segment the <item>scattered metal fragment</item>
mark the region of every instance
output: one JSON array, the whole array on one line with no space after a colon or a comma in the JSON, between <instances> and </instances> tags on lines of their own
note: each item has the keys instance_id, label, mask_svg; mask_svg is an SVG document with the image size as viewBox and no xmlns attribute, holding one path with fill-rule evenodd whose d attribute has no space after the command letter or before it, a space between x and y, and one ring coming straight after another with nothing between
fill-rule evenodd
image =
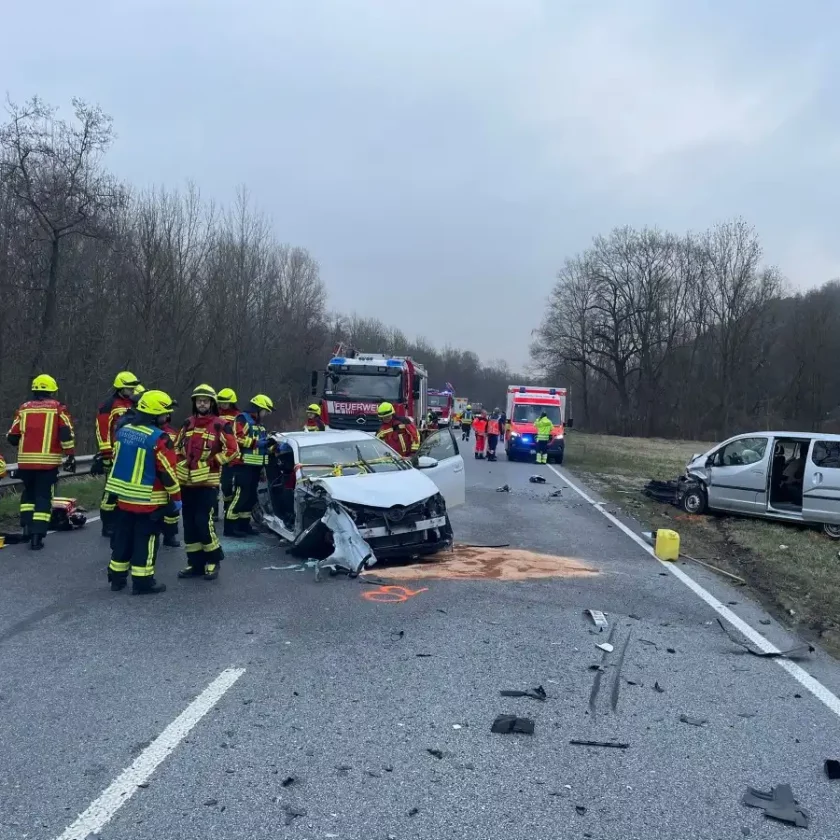
<instances>
[{"instance_id":1,"label":"scattered metal fragment","mask_svg":"<svg viewBox=\"0 0 840 840\"><path fill-rule=\"evenodd\" d=\"M218 800L216 799L209 799L202 803L206 806L214 806L218 804Z\"/></svg>"},{"instance_id":2,"label":"scattered metal fragment","mask_svg":"<svg viewBox=\"0 0 840 840\"><path fill-rule=\"evenodd\" d=\"M767 817L781 821L791 823L799 827L808 828L810 815L795 799L789 784L782 784L774 787L768 792L748 787L742 797L742 804L751 807L762 809Z\"/></svg>"},{"instance_id":3,"label":"scattered metal fragment","mask_svg":"<svg viewBox=\"0 0 840 840\"><path fill-rule=\"evenodd\" d=\"M414 655L418 658L431 658L433 655L429 653L418 653Z\"/></svg>"},{"instance_id":4,"label":"scattered metal fragment","mask_svg":"<svg viewBox=\"0 0 840 840\"><path fill-rule=\"evenodd\" d=\"M587 810L585 806L577 805L575 808L577 814L582 816L585 815Z\"/></svg>"},{"instance_id":5,"label":"scattered metal fragment","mask_svg":"<svg viewBox=\"0 0 840 840\"><path fill-rule=\"evenodd\" d=\"M672 648L668 647L670 648L666 648L666 652L670 654L676 654L676 650Z\"/></svg>"},{"instance_id":6,"label":"scattered metal fragment","mask_svg":"<svg viewBox=\"0 0 840 840\"><path fill-rule=\"evenodd\" d=\"M501 696L508 697L526 697L542 701L546 701L547 697L546 693L542 685L540 685L530 691L512 690L504 690L500 691Z\"/></svg>"},{"instance_id":7,"label":"scattered metal fragment","mask_svg":"<svg viewBox=\"0 0 840 840\"><path fill-rule=\"evenodd\" d=\"M287 826L291 825L295 819L306 816L306 811L294 807L287 804L282 807L285 814L284 824Z\"/></svg>"},{"instance_id":8,"label":"scattered metal fragment","mask_svg":"<svg viewBox=\"0 0 840 840\"><path fill-rule=\"evenodd\" d=\"M690 717L684 714L681 714L679 719L681 723L682 722L692 726L699 727L703 727L708 723L707 719L703 719Z\"/></svg>"},{"instance_id":9,"label":"scattered metal fragment","mask_svg":"<svg viewBox=\"0 0 840 840\"><path fill-rule=\"evenodd\" d=\"M759 623L766 626L772 624L771 620L767 619L762 619L758 621L760 622Z\"/></svg>"},{"instance_id":10,"label":"scattered metal fragment","mask_svg":"<svg viewBox=\"0 0 840 840\"><path fill-rule=\"evenodd\" d=\"M532 475L529 479L529 483L541 484L545 484L546 480L543 476L537 475Z\"/></svg>"},{"instance_id":11,"label":"scattered metal fragment","mask_svg":"<svg viewBox=\"0 0 840 840\"><path fill-rule=\"evenodd\" d=\"M296 777L292 776L287 776L281 783L282 788L287 788L292 785L296 782Z\"/></svg>"},{"instance_id":12,"label":"scattered metal fragment","mask_svg":"<svg viewBox=\"0 0 840 840\"><path fill-rule=\"evenodd\" d=\"M833 759L826 759L825 761L824 768L826 775L830 780L840 779L840 761Z\"/></svg>"},{"instance_id":13,"label":"scattered metal fragment","mask_svg":"<svg viewBox=\"0 0 840 840\"><path fill-rule=\"evenodd\" d=\"M367 775L373 778L381 778L381 774L379 772L372 770L369 769L365 771Z\"/></svg>"},{"instance_id":14,"label":"scattered metal fragment","mask_svg":"<svg viewBox=\"0 0 840 840\"><path fill-rule=\"evenodd\" d=\"M654 690L658 693L664 693L665 689L661 687L657 680L654 685Z\"/></svg>"},{"instance_id":15,"label":"scattered metal fragment","mask_svg":"<svg viewBox=\"0 0 840 840\"><path fill-rule=\"evenodd\" d=\"M432 756L437 759L443 759L444 755L443 751L437 749L431 748L427 748L427 752Z\"/></svg>"},{"instance_id":16,"label":"scattered metal fragment","mask_svg":"<svg viewBox=\"0 0 840 840\"><path fill-rule=\"evenodd\" d=\"M413 817L419 814L419 809L415 807L413 807L408 811L408 815L409 817Z\"/></svg>"},{"instance_id":17,"label":"scattered metal fragment","mask_svg":"<svg viewBox=\"0 0 840 840\"><path fill-rule=\"evenodd\" d=\"M495 720L491 728L491 732L498 734L524 734L533 735L534 731L534 721L527 718L521 718L514 715L499 715Z\"/></svg>"},{"instance_id":18,"label":"scattered metal fragment","mask_svg":"<svg viewBox=\"0 0 840 840\"><path fill-rule=\"evenodd\" d=\"M761 658L778 658L785 657L790 658L812 653L816 650L814 647L807 643L803 643L793 648L782 651L771 651L767 652L756 650L747 644L734 637L722 621L718 617L717 622L721 628L732 642L738 645L752 655Z\"/></svg>"},{"instance_id":19,"label":"scattered metal fragment","mask_svg":"<svg viewBox=\"0 0 840 840\"><path fill-rule=\"evenodd\" d=\"M496 492L501 492L508 493L510 492L510 488L508 484L505 484L500 487L498 487Z\"/></svg>"},{"instance_id":20,"label":"scattered metal fragment","mask_svg":"<svg viewBox=\"0 0 840 840\"><path fill-rule=\"evenodd\" d=\"M576 740L574 739L569 741L570 745L588 746L604 748L629 749L629 743L611 741L609 742L594 741L588 740Z\"/></svg>"},{"instance_id":21,"label":"scattered metal fragment","mask_svg":"<svg viewBox=\"0 0 840 840\"><path fill-rule=\"evenodd\" d=\"M588 609L584 611L592 620L595 626L601 628L605 628L609 626L608 621L604 612L599 610Z\"/></svg>"},{"instance_id":22,"label":"scattered metal fragment","mask_svg":"<svg viewBox=\"0 0 840 840\"><path fill-rule=\"evenodd\" d=\"M559 488L558 490L552 491L549 495L550 498L557 498L562 497L562 492Z\"/></svg>"}]
</instances>

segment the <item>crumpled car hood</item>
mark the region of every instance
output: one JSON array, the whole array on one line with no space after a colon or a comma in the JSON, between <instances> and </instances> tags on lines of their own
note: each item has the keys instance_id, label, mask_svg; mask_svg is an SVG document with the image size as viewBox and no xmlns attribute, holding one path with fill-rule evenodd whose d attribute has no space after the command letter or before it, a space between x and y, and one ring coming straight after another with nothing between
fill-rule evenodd
<instances>
[{"instance_id":1,"label":"crumpled car hood","mask_svg":"<svg viewBox=\"0 0 840 840\"><path fill-rule=\"evenodd\" d=\"M335 501L381 508L388 508L395 505L408 506L432 497L438 493L438 488L432 480L415 469L395 472L321 478L312 480L312 484L323 486Z\"/></svg>"}]
</instances>

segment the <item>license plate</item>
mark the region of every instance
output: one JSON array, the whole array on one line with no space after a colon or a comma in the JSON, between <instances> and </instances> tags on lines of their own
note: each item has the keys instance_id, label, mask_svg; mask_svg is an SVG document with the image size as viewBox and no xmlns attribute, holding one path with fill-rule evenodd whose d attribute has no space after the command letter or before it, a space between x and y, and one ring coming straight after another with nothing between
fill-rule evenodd
<instances>
[{"instance_id":1,"label":"license plate","mask_svg":"<svg viewBox=\"0 0 840 840\"><path fill-rule=\"evenodd\" d=\"M536 454L536 449L531 449L530 452L530 454Z\"/></svg>"}]
</instances>

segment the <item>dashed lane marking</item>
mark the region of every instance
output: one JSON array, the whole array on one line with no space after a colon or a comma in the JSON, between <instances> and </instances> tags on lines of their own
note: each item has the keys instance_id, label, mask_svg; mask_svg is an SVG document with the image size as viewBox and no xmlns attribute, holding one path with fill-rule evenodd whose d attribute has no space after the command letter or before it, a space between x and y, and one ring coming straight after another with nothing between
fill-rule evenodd
<instances>
[{"instance_id":1,"label":"dashed lane marking","mask_svg":"<svg viewBox=\"0 0 840 840\"><path fill-rule=\"evenodd\" d=\"M700 598L720 616L763 652L778 653L779 649L761 634L722 603L692 578L673 563L660 560L656 555L652 547L638 534L605 509L602 502L597 502L580 487L573 482L565 472L548 465L551 470L568 484L570 488L656 560ZM796 663L784 658L778 658L773 660L834 713L840 718L840 699L826 687Z\"/></svg>"},{"instance_id":2,"label":"dashed lane marking","mask_svg":"<svg viewBox=\"0 0 840 840\"><path fill-rule=\"evenodd\" d=\"M245 672L245 668L231 668L223 671L163 731L150 745L143 750L129 767L124 770L56 840L85 840L89 835L98 833L114 816L117 812L152 775L157 768L177 747L190 732Z\"/></svg>"}]
</instances>

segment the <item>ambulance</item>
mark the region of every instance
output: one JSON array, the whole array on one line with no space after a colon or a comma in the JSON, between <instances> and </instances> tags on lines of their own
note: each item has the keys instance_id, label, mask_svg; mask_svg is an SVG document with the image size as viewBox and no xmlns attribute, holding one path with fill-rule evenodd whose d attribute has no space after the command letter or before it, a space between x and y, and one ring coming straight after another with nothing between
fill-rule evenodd
<instances>
[{"instance_id":1,"label":"ambulance","mask_svg":"<svg viewBox=\"0 0 840 840\"><path fill-rule=\"evenodd\" d=\"M544 410L554 426L554 431L548 454L549 462L563 464L565 440L567 388L509 385L507 389L506 414L509 430L506 434L505 449L508 460L531 459L536 455L536 420Z\"/></svg>"}]
</instances>

